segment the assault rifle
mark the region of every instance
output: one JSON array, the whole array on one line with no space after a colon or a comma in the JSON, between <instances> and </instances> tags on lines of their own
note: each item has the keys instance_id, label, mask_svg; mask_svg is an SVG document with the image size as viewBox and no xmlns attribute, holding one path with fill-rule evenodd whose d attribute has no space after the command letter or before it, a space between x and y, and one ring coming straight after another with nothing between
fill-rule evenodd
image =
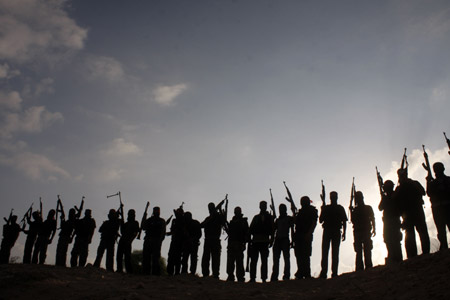
<instances>
[{"instance_id":1,"label":"assault rifle","mask_svg":"<svg viewBox=\"0 0 450 300\"><path fill-rule=\"evenodd\" d=\"M429 181L433 180L433 177L429 160L428 155L425 149L425 147L426 146L422 145L423 149L423 154L425 161L425 163L422 163L423 168L427 171L427 178L426 176L427 181Z\"/></svg>"},{"instance_id":2,"label":"assault rifle","mask_svg":"<svg viewBox=\"0 0 450 300\"><path fill-rule=\"evenodd\" d=\"M353 176L353 180L351 190L350 203L349 208L351 212L353 209L353 204L355 200L355 196L356 190L354 180L355 179Z\"/></svg>"},{"instance_id":3,"label":"assault rifle","mask_svg":"<svg viewBox=\"0 0 450 300\"><path fill-rule=\"evenodd\" d=\"M407 147L406 149L405 147L404 152L401 164L401 169L407 169L409 165L407 159L407 154L406 156Z\"/></svg>"},{"instance_id":4,"label":"assault rifle","mask_svg":"<svg viewBox=\"0 0 450 300\"><path fill-rule=\"evenodd\" d=\"M43 204L40 196L39 200L40 204L40 210L39 213L42 220L43 218Z\"/></svg>"},{"instance_id":5,"label":"assault rifle","mask_svg":"<svg viewBox=\"0 0 450 300\"><path fill-rule=\"evenodd\" d=\"M57 198L56 214L55 218L56 222L56 226L57 228L58 218L58 213L61 213L61 221L65 220L65 215L64 210L61 199L60 200L60 195L57 195L58 199Z\"/></svg>"},{"instance_id":6,"label":"assault rifle","mask_svg":"<svg viewBox=\"0 0 450 300\"><path fill-rule=\"evenodd\" d=\"M271 188L268 190L270 191L271 201L270 207L272 211L273 217L275 219L277 218L276 213L276 208L275 206L273 197Z\"/></svg>"},{"instance_id":7,"label":"assault rifle","mask_svg":"<svg viewBox=\"0 0 450 300\"><path fill-rule=\"evenodd\" d=\"M145 209L140 225L139 231L137 237L137 239L140 239L143 227L143 225L147 218L147 213L150 203L151 202L147 201Z\"/></svg>"},{"instance_id":8,"label":"assault rifle","mask_svg":"<svg viewBox=\"0 0 450 300\"><path fill-rule=\"evenodd\" d=\"M450 139L448 139L445 132L443 132L445 138L448 146L450 150ZM450 151L448 151L448 152L450 156Z\"/></svg>"},{"instance_id":9,"label":"assault rifle","mask_svg":"<svg viewBox=\"0 0 450 300\"><path fill-rule=\"evenodd\" d=\"M13 214L13 209L11 209L10 213L8 218L4 217L4 219L6 223L6 225L10 225L12 216Z\"/></svg>"},{"instance_id":10,"label":"assault rifle","mask_svg":"<svg viewBox=\"0 0 450 300\"><path fill-rule=\"evenodd\" d=\"M76 211L76 219L79 219L81 216L83 210L84 204L84 202L85 196L82 196L82 198L80 206L78 207L75 205L74 207Z\"/></svg>"},{"instance_id":11,"label":"assault rifle","mask_svg":"<svg viewBox=\"0 0 450 300\"><path fill-rule=\"evenodd\" d=\"M377 165L376 167L377 179L379 187L380 194L382 198L385 196L384 188L384 184L383 179L380 173L377 168Z\"/></svg>"},{"instance_id":12,"label":"assault rifle","mask_svg":"<svg viewBox=\"0 0 450 300\"><path fill-rule=\"evenodd\" d=\"M118 196L119 196L119 198L120 204L118 209L117 212L122 220L124 220L124 213L123 211L124 205L121 199L121 193L120 191L115 194L107 196L107 198Z\"/></svg>"},{"instance_id":13,"label":"assault rifle","mask_svg":"<svg viewBox=\"0 0 450 300\"><path fill-rule=\"evenodd\" d=\"M291 210L294 216L296 215L297 209L294 202L292 195L288 187L287 186L285 181L283 181L283 183L286 189L288 196L289 197L285 197L286 201L288 201L289 202L291 206Z\"/></svg>"},{"instance_id":14,"label":"assault rifle","mask_svg":"<svg viewBox=\"0 0 450 300\"><path fill-rule=\"evenodd\" d=\"M32 210L34 202L33 204L32 202L32 204L25 214L24 215L21 221L20 222L22 230L25 228L26 224L31 218L32 214Z\"/></svg>"},{"instance_id":15,"label":"assault rifle","mask_svg":"<svg viewBox=\"0 0 450 300\"><path fill-rule=\"evenodd\" d=\"M326 206L326 196L325 187L323 183L323 180L321 180L322 189L320 197L322 201L322 206Z\"/></svg>"},{"instance_id":16,"label":"assault rifle","mask_svg":"<svg viewBox=\"0 0 450 300\"><path fill-rule=\"evenodd\" d=\"M173 216L172 214L166 221L166 225L170 224L171 219L172 221Z\"/></svg>"}]
</instances>

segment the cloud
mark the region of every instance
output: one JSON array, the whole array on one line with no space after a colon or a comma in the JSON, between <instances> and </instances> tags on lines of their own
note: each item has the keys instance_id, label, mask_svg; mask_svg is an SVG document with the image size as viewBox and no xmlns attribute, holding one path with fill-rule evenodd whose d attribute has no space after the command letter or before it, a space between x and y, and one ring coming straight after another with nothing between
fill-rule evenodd
<instances>
[{"instance_id":1,"label":"cloud","mask_svg":"<svg viewBox=\"0 0 450 300\"><path fill-rule=\"evenodd\" d=\"M53 88L54 80L51 78L44 78L36 85L34 95L37 96L41 95L42 94L50 94L54 93L54 86Z\"/></svg>"},{"instance_id":2,"label":"cloud","mask_svg":"<svg viewBox=\"0 0 450 300\"><path fill-rule=\"evenodd\" d=\"M29 108L23 112L17 113L10 113L6 114L4 124L0 128L0 137L7 138L11 137L13 133L21 132L32 133L36 133L40 132L45 128L56 122L61 121L64 119L61 113L57 112L53 113L48 111L44 106L37 106Z\"/></svg>"},{"instance_id":3,"label":"cloud","mask_svg":"<svg viewBox=\"0 0 450 300\"><path fill-rule=\"evenodd\" d=\"M42 155L36 154L29 152L22 152L14 155L10 157L0 154L0 165L5 165L10 166L19 171L24 173L28 177L33 180L49 180L53 181L62 176L69 179L70 175L67 171L60 167L54 162L48 158Z\"/></svg>"},{"instance_id":4,"label":"cloud","mask_svg":"<svg viewBox=\"0 0 450 300\"><path fill-rule=\"evenodd\" d=\"M131 142L127 142L122 138L117 138L112 142L110 148L102 152L107 155L115 155L119 156L130 155L134 155L142 153L142 149L135 144Z\"/></svg>"},{"instance_id":5,"label":"cloud","mask_svg":"<svg viewBox=\"0 0 450 300\"><path fill-rule=\"evenodd\" d=\"M179 96L181 93L187 89L187 85L185 84L176 84L178 85L166 86L159 86L155 88L153 92L154 100L156 102L164 106L170 106L174 104L174 102L175 98Z\"/></svg>"},{"instance_id":6,"label":"cloud","mask_svg":"<svg viewBox=\"0 0 450 300\"><path fill-rule=\"evenodd\" d=\"M88 76L92 79L101 79L106 80L113 83L121 81L125 79L126 77L121 63L117 60L115 58L102 56L91 56L86 60L86 64L88 71Z\"/></svg>"},{"instance_id":7,"label":"cloud","mask_svg":"<svg viewBox=\"0 0 450 300\"><path fill-rule=\"evenodd\" d=\"M54 0L50 1L42 0L0 0L0 59L5 59L21 63L25 62L29 62L37 58L52 60L65 55L72 50L81 50L84 46L84 42L87 36L87 30L80 27L69 17L64 9L65 0Z\"/></svg>"},{"instance_id":8,"label":"cloud","mask_svg":"<svg viewBox=\"0 0 450 300\"><path fill-rule=\"evenodd\" d=\"M9 79L14 77L20 75L20 71L18 70L12 70L7 63L3 64L0 64L0 79Z\"/></svg>"},{"instance_id":9,"label":"cloud","mask_svg":"<svg viewBox=\"0 0 450 300\"><path fill-rule=\"evenodd\" d=\"M20 95L17 91L14 91L7 93L0 91L0 107L2 107L13 111L17 111L21 109L21 104L23 100L22 99Z\"/></svg>"}]
</instances>

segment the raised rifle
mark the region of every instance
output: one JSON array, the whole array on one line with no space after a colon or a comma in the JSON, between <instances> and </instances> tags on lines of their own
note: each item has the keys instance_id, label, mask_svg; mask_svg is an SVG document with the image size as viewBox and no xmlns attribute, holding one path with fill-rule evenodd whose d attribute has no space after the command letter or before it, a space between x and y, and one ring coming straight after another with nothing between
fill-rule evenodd
<instances>
[{"instance_id":1,"label":"raised rifle","mask_svg":"<svg viewBox=\"0 0 450 300\"><path fill-rule=\"evenodd\" d=\"M353 203L355 199L355 195L356 191L354 180L355 179L353 176L353 180L351 190L350 204L349 207L350 211L354 210L353 209Z\"/></svg>"},{"instance_id":2,"label":"raised rifle","mask_svg":"<svg viewBox=\"0 0 450 300\"><path fill-rule=\"evenodd\" d=\"M56 226L57 228L58 218L58 214L61 213L61 221L65 220L65 216L63 207L62 206L62 202L60 198L60 195L57 195L57 200L56 213L55 218L56 222Z\"/></svg>"},{"instance_id":3,"label":"raised rifle","mask_svg":"<svg viewBox=\"0 0 450 300\"><path fill-rule=\"evenodd\" d=\"M147 201L145 209L140 225L139 231L137 237L137 239L140 239L143 227L143 225L147 218L147 213L150 203L151 202Z\"/></svg>"},{"instance_id":4,"label":"raised rifle","mask_svg":"<svg viewBox=\"0 0 450 300\"><path fill-rule=\"evenodd\" d=\"M320 197L322 200L322 206L326 206L326 196L325 187L323 183L323 180L321 180L322 189Z\"/></svg>"},{"instance_id":5,"label":"raised rifle","mask_svg":"<svg viewBox=\"0 0 450 300\"><path fill-rule=\"evenodd\" d=\"M382 177L376 166L377 179L379 187L380 194L382 198L385 196L384 187L384 182Z\"/></svg>"},{"instance_id":6,"label":"raised rifle","mask_svg":"<svg viewBox=\"0 0 450 300\"><path fill-rule=\"evenodd\" d=\"M288 187L287 186L285 181L283 181L283 183L286 189L288 196L289 197L285 197L286 201L288 201L290 204L293 215L294 216L296 215L297 209L294 202L292 195Z\"/></svg>"},{"instance_id":7,"label":"raised rifle","mask_svg":"<svg viewBox=\"0 0 450 300\"><path fill-rule=\"evenodd\" d=\"M445 138L448 146L450 150L450 139L448 139L445 132L443 132ZM448 151L448 152L450 156L450 151Z\"/></svg>"},{"instance_id":8,"label":"raised rifle","mask_svg":"<svg viewBox=\"0 0 450 300\"><path fill-rule=\"evenodd\" d=\"M123 211L124 205L121 199L121 193L120 191L115 194L107 196L107 198L118 196L119 196L119 199L120 203L119 207L117 211L122 220L124 220L124 213Z\"/></svg>"},{"instance_id":9,"label":"raised rifle","mask_svg":"<svg viewBox=\"0 0 450 300\"><path fill-rule=\"evenodd\" d=\"M406 149L405 147L404 152L402 159L401 165L401 169L407 169L409 165L407 159L407 154L406 156L407 147Z\"/></svg>"},{"instance_id":10,"label":"raised rifle","mask_svg":"<svg viewBox=\"0 0 450 300\"><path fill-rule=\"evenodd\" d=\"M25 214L24 215L21 221L20 222L22 230L25 228L27 221L28 220L30 219L32 215L32 210L34 202L33 204L32 202L32 204Z\"/></svg>"},{"instance_id":11,"label":"raised rifle","mask_svg":"<svg viewBox=\"0 0 450 300\"><path fill-rule=\"evenodd\" d=\"M82 196L82 199L79 207L78 207L75 205L74 207L76 211L76 219L79 219L81 216L83 210L84 204L84 202L85 196Z\"/></svg>"},{"instance_id":12,"label":"raised rifle","mask_svg":"<svg viewBox=\"0 0 450 300\"><path fill-rule=\"evenodd\" d=\"M427 179L428 181L433 180L433 174L432 176L431 166L429 160L428 155L425 149L425 147L426 146L422 145L423 149L423 154L425 161L425 163L422 163L423 168L427 171Z\"/></svg>"},{"instance_id":13,"label":"raised rifle","mask_svg":"<svg viewBox=\"0 0 450 300\"><path fill-rule=\"evenodd\" d=\"M43 204L40 196L39 200L40 204L40 211L39 211L41 219L43 219Z\"/></svg>"},{"instance_id":14,"label":"raised rifle","mask_svg":"<svg viewBox=\"0 0 450 300\"><path fill-rule=\"evenodd\" d=\"M274 202L273 196L271 188L268 190L270 191L271 203L270 207L272 211L273 217L275 219L277 218L276 213L276 208Z\"/></svg>"},{"instance_id":15,"label":"raised rifle","mask_svg":"<svg viewBox=\"0 0 450 300\"><path fill-rule=\"evenodd\" d=\"M6 223L6 225L10 225L12 216L13 214L13 209L11 209L8 219L5 217L4 218L4 219Z\"/></svg>"},{"instance_id":16,"label":"raised rifle","mask_svg":"<svg viewBox=\"0 0 450 300\"><path fill-rule=\"evenodd\" d=\"M173 216L172 214L166 221L166 225L170 224L171 219L172 221Z\"/></svg>"}]
</instances>

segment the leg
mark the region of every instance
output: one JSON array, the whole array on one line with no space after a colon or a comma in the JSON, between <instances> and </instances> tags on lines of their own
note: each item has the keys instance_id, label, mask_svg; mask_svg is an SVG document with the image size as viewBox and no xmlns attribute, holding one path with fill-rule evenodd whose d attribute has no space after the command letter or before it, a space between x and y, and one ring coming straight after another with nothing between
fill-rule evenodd
<instances>
[{"instance_id":1,"label":"leg","mask_svg":"<svg viewBox=\"0 0 450 300\"><path fill-rule=\"evenodd\" d=\"M363 242L364 252L364 257L365 269L372 268L373 265L372 262L371 252L373 247L373 244L369 233L366 237L364 243Z\"/></svg>"},{"instance_id":2,"label":"leg","mask_svg":"<svg viewBox=\"0 0 450 300\"><path fill-rule=\"evenodd\" d=\"M212 271L213 277L218 279L219 278L220 266L221 245L221 240L217 240L213 242L213 249L211 257L212 263Z\"/></svg>"},{"instance_id":3,"label":"leg","mask_svg":"<svg viewBox=\"0 0 450 300\"><path fill-rule=\"evenodd\" d=\"M320 277L323 278L327 278L328 266L328 261L329 249L331 241L331 239L328 232L324 229L322 239L322 249L321 268L321 272ZM333 249L334 251L334 246Z\"/></svg>"},{"instance_id":4,"label":"leg","mask_svg":"<svg viewBox=\"0 0 450 300\"><path fill-rule=\"evenodd\" d=\"M115 244L115 240L110 240L112 241L108 241L108 244L106 250L106 269L109 271L113 272L114 270L114 260Z\"/></svg>"},{"instance_id":5,"label":"leg","mask_svg":"<svg viewBox=\"0 0 450 300\"><path fill-rule=\"evenodd\" d=\"M338 276L339 255L339 251L341 240L341 235L340 231L338 231L334 233L332 237L332 276Z\"/></svg>"},{"instance_id":6,"label":"leg","mask_svg":"<svg viewBox=\"0 0 450 300\"><path fill-rule=\"evenodd\" d=\"M97 250L97 255L93 266L96 267L100 267L101 262L106 248L106 242L105 240L101 240Z\"/></svg>"},{"instance_id":7,"label":"leg","mask_svg":"<svg viewBox=\"0 0 450 300\"><path fill-rule=\"evenodd\" d=\"M204 244L204 248L202 258L202 273L203 277L208 277L209 275L209 263L211 252L210 242L209 240L205 240Z\"/></svg>"},{"instance_id":8,"label":"leg","mask_svg":"<svg viewBox=\"0 0 450 300\"><path fill-rule=\"evenodd\" d=\"M356 271L363 270L364 270L363 255L363 241L360 233L355 233L354 236L354 250L356 254L355 267Z\"/></svg>"},{"instance_id":9,"label":"leg","mask_svg":"<svg viewBox=\"0 0 450 300\"><path fill-rule=\"evenodd\" d=\"M290 241L287 239L286 238L283 242L282 248L284 264L284 269L283 280L289 280L290 278Z\"/></svg>"},{"instance_id":10,"label":"leg","mask_svg":"<svg viewBox=\"0 0 450 300\"><path fill-rule=\"evenodd\" d=\"M420 212L420 214L416 224L416 230L418 231L421 243L422 253L423 254L429 254L430 252L430 240L429 236L425 217L423 209Z\"/></svg>"},{"instance_id":11,"label":"leg","mask_svg":"<svg viewBox=\"0 0 450 300\"><path fill-rule=\"evenodd\" d=\"M268 275L268 260L269 252L268 243L264 243L261 248L261 278L264 283L267 279Z\"/></svg>"},{"instance_id":12,"label":"leg","mask_svg":"<svg viewBox=\"0 0 450 300\"><path fill-rule=\"evenodd\" d=\"M279 273L279 263L282 249L280 243L281 242L278 238L277 240L275 240L273 247L273 266L272 270L271 281L278 281Z\"/></svg>"},{"instance_id":13,"label":"leg","mask_svg":"<svg viewBox=\"0 0 450 300\"><path fill-rule=\"evenodd\" d=\"M199 241L194 241L192 248L192 251L190 257L190 263L191 261L190 268L190 273L196 275L198 256Z\"/></svg>"},{"instance_id":14,"label":"leg","mask_svg":"<svg viewBox=\"0 0 450 300\"><path fill-rule=\"evenodd\" d=\"M124 248L124 243L122 239L119 242L117 250L116 259L116 270L117 272L122 273L123 271L123 266Z\"/></svg>"}]
</instances>

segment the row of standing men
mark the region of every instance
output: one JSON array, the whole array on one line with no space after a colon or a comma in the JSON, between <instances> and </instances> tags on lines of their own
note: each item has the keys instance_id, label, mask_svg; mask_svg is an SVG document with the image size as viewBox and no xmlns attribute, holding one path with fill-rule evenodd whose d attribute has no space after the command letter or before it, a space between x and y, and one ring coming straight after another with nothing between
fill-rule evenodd
<instances>
[{"instance_id":1,"label":"row of standing men","mask_svg":"<svg viewBox=\"0 0 450 300\"><path fill-rule=\"evenodd\" d=\"M222 229L227 233L227 281L245 281L245 271L250 271L250 281L255 282L258 260L262 259L260 273L262 282L268 281L268 266L269 248L273 253L273 268L270 280L276 282L279 278L280 257L283 253L284 265L283 280L291 279L290 260L290 249L294 248L297 265L296 279L311 278L310 258L312 253L313 234L318 220L323 226L321 272L319 277L327 278L329 249L332 248L331 277L338 276L339 253L340 243L346 239L347 216L344 207L338 204L338 194L334 190L330 195L330 204L321 206L320 218L309 197L305 196L300 199L301 208L297 210L292 199L287 198L291 203L292 216L288 215L287 205L279 204L279 216L276 217L275 207L271 206L272 212L268 211L267 202L261 200L259 214L255 215L249 225L240 207L235 207L233 219L227 221L223 201L218 205L208 203L209 216L201 223L193 218L191 212L184 212L182 207L174 211L175 218L171 222L170 231L166 233L166 226L170 223L160 217L160 208L154 206L152 216L146 219L146 213L140 225L136 218L135 210L129 209L126 222L123 215L123 205L118 211L110 209L107 220L98 228L101 235L94 266L99 267L106 250L106 269L114 272L114 256L117 239L116 272L123 272L123 261L127 272L132 274L131 253L133 240L144 230L143 268L144 274L161 275L160 259L162 243L166 236L171 236L166 270L170 276L185 273L197 274L198 247L204 230L204 245L200 271L204 277L210 276L210 269L213 277L219 278ZM427 176L427 192L419 182L408 178L407 169L398 169L399 182L395 190L393 181L388 180L383 183L379 210L383 211L384 239L388 251L387 264L403 261L401 245L404 230L407 258L417 255L415 231L419 234L423 254L430 253L430 241L423 206L423 196L427 193L431 200L433 216L437 230L441 249L447 249L446 227L450 229L450 178L444 174L444 165L436 162L433 166L436 178ZM45 263L48 246L56 233L56 211L52 209L44 222L39 211L27 214L26 221L22 227L17 223L17 217L11 214L4 227L0 255L0 263L8 263L11 250L21 230L27 235L22 263ZM87 209L82 219L81 210L75 207L69 210L68 218L61 214L60 231L56 254L56 265L65 266L69 244L74 240L70 261L72 267L85 266L89 248L96 226L91 210ZM356 253L356 271L372 267L371 251L373 247L372 238L375 234L375 220L372 207L364 203L363 192L354 190L355 208L350 204L350 213L354 236L354 249ZM245 269L244 263L245 251L247 249L247 264Z\"/></svg>"}]
</instances>

